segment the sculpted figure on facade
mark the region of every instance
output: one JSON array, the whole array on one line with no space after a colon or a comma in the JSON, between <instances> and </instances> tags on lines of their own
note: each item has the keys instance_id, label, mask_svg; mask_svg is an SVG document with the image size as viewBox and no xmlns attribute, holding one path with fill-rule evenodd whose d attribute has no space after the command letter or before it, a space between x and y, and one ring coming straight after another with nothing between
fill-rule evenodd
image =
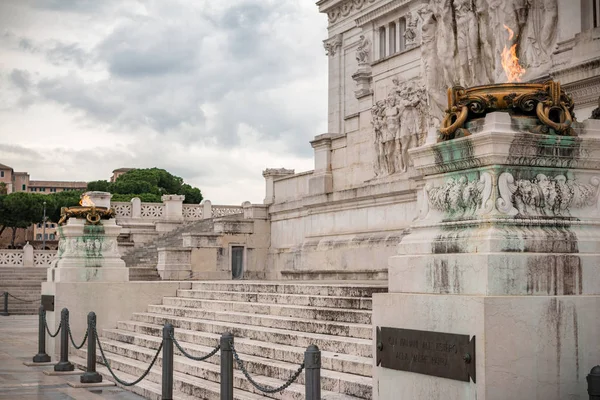
<instances>
[{"instance_id":1,"label":"sculpted figure on facade","mask_svg":"<svg viewBox=\"0 0 600 400\"><path fill-rule=\"evenodd\" d=\"M408 155L408 149L423 144L426 130L425 116L426 112L425 91L423 86L413 81L402 82L396 77L392 79L393 86L385 100L379 100L371 110L376 154L374 166L376 176L383 176L406 171L411 164Z\"/></svg>"},{"instance_id":2,"label":"sculpted figure on facade","mask_svg":"<svg viewBox=\"0 0 600 400\"><path fill-rule=\"evenodd\" d=\"M359 44L356 53L356 58L358 62L359 67L368 64L370 61L371 48L371 44L370 40L363 35L360 35Z\"/></svg>"}]
</instances>

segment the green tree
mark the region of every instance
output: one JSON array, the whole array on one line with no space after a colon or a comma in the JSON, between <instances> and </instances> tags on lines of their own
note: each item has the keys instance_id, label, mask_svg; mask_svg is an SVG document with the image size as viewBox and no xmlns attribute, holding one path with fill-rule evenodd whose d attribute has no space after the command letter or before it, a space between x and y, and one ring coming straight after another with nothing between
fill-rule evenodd
<instances>
[{"instance_id":1,"label":"green tree","mask_svg":"<svg viewBox=\"0 0 600 400\"><path fill-rule=\"evenodd\" d=\"M82 191L64 191L50 194L43 197L46 202L46 215L49 220L56 223L60 219L62 207L71 207L79 205L79 202L81 197Z\"/></svg>"},{"instance_id":2,"label":"green tree","mask_svg":"<svg viewBox=\"0 0 600 400\"><path fill-rule=\"evenodd\" d=\"M203 199L201 190L185 183L182 178L174 175L163 169L155 168L148 169L135 169L127 172L118 177L114 183L106 181L96 181L88 183L87 190L93 190L106 191L113 194L112 201L130 201L133 197L138 197L144 202L161 202L161 196L165 194L176 194L185 195L184 203L199 204Z\"/></svg>"},{"instance_id":3,"label":"green tree","mask_svg":"<svg viewBox=\"0 0 600 400\"><path fill-rule=\"evenodd\" d=\"M0 224L4 228L12 228L11 247L14 247L17 229L26 229L34 223L42 222L43 216L43 202L45 196L23 192L17 192L2 196L0 215Z\"/></svg>"},{"instance_id":4,"label":"green tree","mask_svg":"<svg viewBox=\"0 0 600 400\"><path fill-rule=\"evenodd\" d=\"M90 191L99 191L110 192L110 187L111 183L105 180L96 180L98 181L93 181L88 183L87 186L87 190Z\"/></svg>"}]
</instances>

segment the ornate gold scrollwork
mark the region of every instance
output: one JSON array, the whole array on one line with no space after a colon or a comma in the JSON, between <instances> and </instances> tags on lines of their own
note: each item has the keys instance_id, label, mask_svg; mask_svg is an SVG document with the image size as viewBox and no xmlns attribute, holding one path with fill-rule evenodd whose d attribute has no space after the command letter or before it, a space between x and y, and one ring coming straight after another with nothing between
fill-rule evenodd
<instances>
[{"instance_id":1,"label":"ornate gold scrollwork","mask_svg":"<svg viewBox=\"0 0 600 400\"><path fill-rule=\"evenodd\" d=\"M572 125L575 120L573 112L574 105L572 99L561 90L560 83L551 81L541 84L528 84L513 83L479 86L465 89L459 86L453 87L448 90L448 109L440 127L440 134L439 141L449 140L460 135L455 134L459 129L463 129L463 135L470 133L463 126L469 119L484 115L489 112L504 110L511 110L516 113L528 116L537 117L542 124L551 129L558 135L575 135Z\"/></svg>"},{"instance_id":2,"label":"ornate gold scrollwork","mask_svg":"<svg viewBox=\"0 0 600 400\"><path fill-rule=\"evenodd\" d=\"M469 108L465 106L461 106L458 110L448 111L440 127L440 131L443 135L448 136L452 134L459 128L463 126L467 119ZM457 118L452 122L453 117Z\"/></svg>"},{"instance_id":3,"label":"ornate gold scrollwork","mask_svg":"<svg viewBox=\"0 0 600 400\"><path fill-rule=\"evenodd\" d=\"M546 102L538 102L536 109L536 113L541 122L545 125L553 129L560 134L565 135L573 135L574 133L571 127L573 120L568 108L563 104L556 106L546 104ZM555 122L550 119L550 113L553 111L559 111L559 122Z\"/></svg>"},{"instance_id":4,"label":"ornate gold scrollwork","mask_svg":"<svg viewBox=\"0 0 600 400\"><path fill-rule=\"evenodd\" d=\"M113 208L100 207L90 206L92 207L82 206L78 206L74 207L65 207L61 208L61 217L57 224L62 225L70 218L82 218L86 220L88 224L95 225L99 224L102 219L109 219L115 217L115 212Z\"/></svg>"}]
</instances>

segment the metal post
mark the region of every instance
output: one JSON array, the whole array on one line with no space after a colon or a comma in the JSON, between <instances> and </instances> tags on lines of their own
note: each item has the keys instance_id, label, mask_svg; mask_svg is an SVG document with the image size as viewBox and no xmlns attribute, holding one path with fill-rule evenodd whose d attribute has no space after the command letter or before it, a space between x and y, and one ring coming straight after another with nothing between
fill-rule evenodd
<instances>
[{"instance_id":1,"label":"metal post","mask_svg":"<svg viewBox=\"0 0 600 400\"><path fill-rule=\"evenodd\" d=\"M80 383L98 383L102 382L102 377L96 370L96 314L93 312L89 312L87 320L88 324L87 353L87 368L85 373L80 376Z\"/></svg>"},{"instance_id":2,"label":"metal post","mask_svg":"<svg viewBox=\"0 0 600 400\"><path fill-rule=\"evenodd\" d=\"M222 335L220 341L221 361L220 359L221 373L221 400L233 400L233 355L232 346L234 339L233 335L228 332Z\"/></svg>"},{"instance_id":3,"label":"metal post","mask_svg":"<svg viewBox=\"0 0 600 400\"><path fill-rule=\"evenodd\" d=\"M599 365L592 368L589 375L587 376L588 388L589 400L600 400L600 365Z\"/></svg>"},{"instance_id":4,"label":"metal post","mask_svg":"<svg viewBox=\"0 0 600 400\"><path fill-rule=\"evenodd\" d=\"M45 232L46 224L46 201L44 201L43 204L44 207L43 212L43 243L42 250L45 250L46 236Z\"/></svg>"},{"instance_id":5,"label":"metal post","mask_svg":"<svg viewBox=\"0 0 600 400\"><path fill-rule=\"evenodd\" d=\"M46 311L44 309L43 305L40 305L39 310L39 317L38 340L38 354L33 357L33 363L44 363L52 361L50 357L46 352L46 348L45 350L46 345L45 324L45 315Z\"/></svg>"},{"instance_id":6,"label":"metal post","mask_svg":"<svg viewBox=\"0 0 600 400\"><path fill-rule=\"evenodd\" d=\"M68 359L69 347L68 349L69 333L69 312L67 308L63 308L61 312L60 352L60 360L54 367L54 371L61 372L74 371L74 366Z\"/></svg>"},{"instance_id":7,"label":"metal post","mask_svg":"<svg viewBox=\"0 0 600 400\"><path fill-rule=\"evenodd\" d=\"M172 324L168 323L163 326L163 334L162 377L162 400L173 400L173 371L174 367L173 362L173 342L174 328Z\"/></svg>"},{"instance_id":8,"label":"metal post","mask_svg":"<svg viewBox=\"0 0 600 400\"><path fill-rule=\"evenodd\" d=\"M5 316L9 316L8 307L8 292L5 291L3 294L4 299L3 300L3 310L1 313L0 311L0 315Z\"/></svg>"},{"instance_id":9,"label":"metal post","mask_svg":"<svg viewBox=\"0 0 600 400\"><path fill-rule=\"evenodd\" d=\"M305 366L305 400L321 400L321 384L320 380L321 358L321 353L316 345L310 345L305 352L304 362Z\"/></svg>"}]
</instances>

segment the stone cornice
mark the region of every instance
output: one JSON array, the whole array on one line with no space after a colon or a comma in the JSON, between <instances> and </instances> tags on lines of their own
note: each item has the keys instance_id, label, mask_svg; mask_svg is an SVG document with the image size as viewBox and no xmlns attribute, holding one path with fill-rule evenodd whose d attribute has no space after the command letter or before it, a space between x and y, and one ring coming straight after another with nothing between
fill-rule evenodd
<instances>
[{"instance_id":1,"label":"stone cornice","mask_svg":"<svg viewBox=\"0 0 600 400\"><path fill-rule=\"evenodd\" d=\"M575 73L580 71L583 69L592 69L600 67L600 57L596 57L596 58L589 60L582 63L570 66L563 68L557 68L551 71L550 73L553 77L558 78L562 75L566 75L571 73Z\"/></svg>"},{"instance_id":2,"label":"stone cornice","mask_svg":"<svg viewBox=\"0 0 600 400\"><path fill-rule=\"evenodd\" d=\"M374 19L378 18L403 6L415 0L394 0L381 6L361 16L355 20L357 26L361 26L369 22Z\"/></svg>"},{"instance_id":3,"label":"stone cornice","mask_svg":"<svg viewBox=\"0 0 600 400\"><path fill-rule=\"evenodd\" d=\"M329 23L332 24L336 23L341 17L347 17L352 13L357 11L361 9L365 6L373 3L379 0L349 0L334 2L329 2L331 3L326 5L327 1L321 0L317 4L320 8L320 12L324 12L327 13Z\"/></svg>"}]
</instances>

